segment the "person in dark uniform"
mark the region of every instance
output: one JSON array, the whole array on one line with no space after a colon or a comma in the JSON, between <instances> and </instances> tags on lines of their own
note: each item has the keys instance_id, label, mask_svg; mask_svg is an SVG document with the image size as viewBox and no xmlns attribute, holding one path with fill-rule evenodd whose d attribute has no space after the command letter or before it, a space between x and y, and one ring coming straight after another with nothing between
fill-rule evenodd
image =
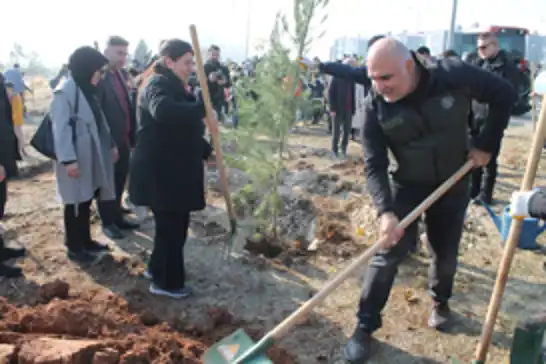
<instances>
[{"instance_id":1,"label":"person in dark uniform","mask_svg":"<svg viewBox=\"0 0 546 364\"><path fill-rule=\"evenodd\" d=\"M205 209L204 182L204 161L211 156L212 148L203 136L205 131L205 107L186 87L189 78L194 66L194 52L190 44L177 38L163 42L159 58L154 66L154 72L140 91L137 111L138 127L136 143L131 162L129 185L129 193L132 203L139 206L149 206L154 214L155 224L154 246L146 274L152 281L150 293L178 299L184 298L191 294L191 290L185 283L184 254L183 249L186 241L190 220L190 212ZM213 132L217 132L218 124L216 118L212 123Z\"/></svg>"},{"instance_id":2,"label":"person in dark uniform","mask_svg":"<svg viewBox=\"0 0 546 364\"><path fill-rule=\"evenodd\" d=\"M363 363L370 356L371 334L381 326L381 312L387 302L399 264L403 261L417 238L417 222L413 223L404 232L397 228L399 221L416 207L470 158L478 168L487 164L491 155L500 142L505 127L509 119L511 106L516 99L515 90L508 82L490 73L456 60L448 59L425 64L401 42L391 37L385 37L373 44L369 51L367 61L368 71L373 87L366 99L365 119L362 132L367 187L378 212L380 235L390 237L391 245L373 257L368 266L357 316L358 320L355 330L343 352L350 363ZM431 328L446 329L450 316L448 301L451 296L466 208L469 200L469 180L465 177L432 206L425 215L425 220L432 259L429 284L433 303L428 323ZM481 133L469 140L468 127L472 99L489 104L490 115ZM397 161L397 168L393 174L392 190L389 178L389 149ZM355 68L350 71L359 76L353 78L356 83L364 77L362 69Z\"/></svg>"},{"instance_id":3,"label":"person in dark uniform","mask_svg":"<svg viewBox=\"0 0 546 364\"><path fill-rule=\"evenodd\" d=\"M492 33L479 34L477 48L479 57L474 59L471 63L477 66L507 80L517 91L519 76L519 72L514 61L505 51L500 49L497 37ZM496 150L492 151L492 155L488 164L483 168L479 168L475 170L472 177L471 198L479 200L487 204L492 204L494 188L497 176L497 172L498 166L497 161L501 146L500 142ZM471 122L471 134L479 134L484 126L485 122L489 115L487 105L474 100L472 109L473 113L473 118Z\"/></svg>"},{"instance_id":4,"label":"person in dark uniform","mask_svg":"<svg viewBox=\"0 0 546 364\"><path fill-rule=\"evenodd\" d=\"M18 156L17 139L13 129L12 111L8 95L7 95L3 76L0 72L0 222L3 219L8 196L7 181L11 178L16 176L18 172L17 163ZM13 278L21 277L23 273L21 269L4 263L11 259L25 256L25 249L19 248L10 248L5 246L3 226L0 224L0 277Z\"/></svg>"}]
</instances>

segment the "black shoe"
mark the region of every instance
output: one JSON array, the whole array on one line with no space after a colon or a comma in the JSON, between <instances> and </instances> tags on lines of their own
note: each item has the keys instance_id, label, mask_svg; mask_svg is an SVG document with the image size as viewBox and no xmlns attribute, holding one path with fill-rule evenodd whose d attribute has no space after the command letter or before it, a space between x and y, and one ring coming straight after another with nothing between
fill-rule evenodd
<instances>
[{"instance_id":1,"label":"black shoe","mask_svg":"<svg viewBox=\"0 0 546 364\"><path fill-rule=\"evenodd\" d=\"M428 320L428 326L433 329L440 330L444 330L448 328L452 318L451 311L447 303L440 303L436 302L434 306Z\"/></svg>"},{"instance_id":2,"label":"black shoe","mask_svg":"<svg viewBox=\"0 0 546 364\"><path fill-rule=\"evenodd\" d=\"M73 261L80 263L89 263L94 262L97 258L97 256L92 253L85 250L78 251L74 251L68 250L67 253L68 258Z\"/></svg>"},{"instance_id":3,"label":"black shoe","mask_svg":"<svg viewBox=\"0 0 546 364\"><path fill-rule=\"evenodd\" d=\"M110 225L106 226L103 226L102 230L105 235L109 238L115 240L117 240L125 238L125 235L121 232L119 227L116 225Z\"/></svg>"},{"instance_id":4,"label":"black shoe","mask_svg":"<svg viewBox=\"0 0 546 364\"><path fill-rule=\"evenodd\" d=\"M4 263L0 263L0 277L9 278L18 278L23 276L23 272L22 272L21 268L8 265Z\"/></svg>"},{"instance_id":5,"label":"black shoe","mask_svg":"<svg viewBox=\"0 0 546 364\"><path fill-rule=\"evenodd\" d=\"M96 253L100 252L109 251L110 249L108 245L104 244L101 243L94 240L91 240L90 242L84 245L84 249L91 253Z\"/></svg>"},{"instance_id":6,"label":"black shoe","mask_svg":"<svg viewBox=\"0 0 546 364\"><path fill-rule=\"evenodd\" d=\"M124 230L132 230L136 229L140 227L140 224L132 222L125 220L121 220L115 224L119 229Z\"/></svg>"},{"instance_id":7,"label":"black shoe","mask_svg":"<svg viewBox=\"0 0 546 364\"><path fill-rule=\"evenodd\" d=\"M133 213L132 212L132 210L128 208L124 207L121 207L121 213L125 215Z\"/></svg>"},{"instance_id":8,"label":"black shoe","mask_svg":"<svg viewBox=\"0 0 546 364\"><path fill-rule=\"evenodd\" d=\"M351 364L362 364L366 362L370 356L371 352L371 343L372 339L370 334L363 328L358 324L352 336L344 349L344 356L346 361Z\"/></svg>"},{"instance_id":9,"label":"black shoe","mask_svg":"<svg viewBox=\"0 0 546 364\"><path fill-rule=\"evenodd\" d=\"M0 261L6 261L11 259L15 259L23 257L26 255L26 249L22 248L13 248L5 247L1 249L0 250Z\"/></svg>"}]
</instances>

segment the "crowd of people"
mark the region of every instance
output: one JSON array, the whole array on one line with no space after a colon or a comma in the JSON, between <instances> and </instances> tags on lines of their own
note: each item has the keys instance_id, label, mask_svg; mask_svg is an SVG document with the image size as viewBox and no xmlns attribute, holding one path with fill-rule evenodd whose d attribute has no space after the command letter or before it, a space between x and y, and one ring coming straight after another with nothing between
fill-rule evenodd
<instances>
[{"instance_id":1,"label":"crowd of people","mask_svg":"<svg viewBox=\"0 0 546 364\"><path fill-rule=\"evenodd\" d=\"M473 173L459 182L423 216L431 262L429 282L433 305L428 323L433 328L441 328L451 322L449 305L457 266L458 250L468 203L473 198L491 205L496 177L497 159L512 107L517 99L515 69L493 33L483 33L478 38L476 59L463 60L451 50L435 58L425 46L412 51L395 38L380 35L371 39L365 65L352 55L336 62L302 59L297 61L311 71L312 78L301 85L309 90L309 97L319 105L310 117L314 124L327 119L327 132L332 133L332 158L345 158L350 137L359 130L363 149L366 184L378 213L380 235L389 237L390 246L376 255L368 266L358 310L356 329L345 349L346 359L352 363L362 363L369 357L372 334L381 326L381 313L388 299L398 266L418 242L418 224L414 223L401 232L398 222L467 161L472 160L475 168ZM155 225L153 252L145 275L151 280L150 293L175 298L188 297L192 291L185 283L184 250L191 212L205 208L204 171L206 162L212 160L214 153L205 131L205 109L194 74L194 51L189 43L176 38L164 41L152 63L142 71L125 70L129 42L118 36L109 38L103 53L92 47L80 47L73 52L60 76L50 82L54 90L49 114L56 157L54 163L58 194L64 206L65 243L68 258L81 264L93 262L110 248L92 238L90 227L91 203L96 200L104 234L111 239L122 239L125 232L139 228L139 222L128 219L122 196L128 184L129 207L143 211L142 218L151 210ZM6 90L0 102L0 219L7 199L7 180L17 174L17 162L22 151L17 122L24 101L12 82L2 80L1 88ZM228 90L241 77L252 77L253 63L226 65L221 62L220 47L209 47L205 71L215 113L210 122L210 132L218 132L219 124L230 111L236 117L237 103ZM514 195L513 210L521 215L538 214L536 204L544 204L544 192ZM0 277L21 277L21 270L4 262L25 255L24 250L6 247L2 238L0 249ZM391 167L388 151L392 152L397 164L395 170Z\"/></svg>"}]
</instances>

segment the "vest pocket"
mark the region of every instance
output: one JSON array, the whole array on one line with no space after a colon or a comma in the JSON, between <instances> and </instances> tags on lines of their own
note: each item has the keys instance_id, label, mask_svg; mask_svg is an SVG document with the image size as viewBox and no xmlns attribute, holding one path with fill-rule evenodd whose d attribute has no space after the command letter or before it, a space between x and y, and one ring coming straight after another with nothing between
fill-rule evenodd
<instances>
[{"instance_id":1,"label":"vest pocket","mask_svg":"<svg viewBox=\"0 0 546 364\"><path fill-rule=\"evenodd\" d=\"M398 182L404 183L432 185L437 183L435 154L433 149L429 147L407 147L397 156L398 168L394 174L394 179Z\"/></svg>"}]
</instances>

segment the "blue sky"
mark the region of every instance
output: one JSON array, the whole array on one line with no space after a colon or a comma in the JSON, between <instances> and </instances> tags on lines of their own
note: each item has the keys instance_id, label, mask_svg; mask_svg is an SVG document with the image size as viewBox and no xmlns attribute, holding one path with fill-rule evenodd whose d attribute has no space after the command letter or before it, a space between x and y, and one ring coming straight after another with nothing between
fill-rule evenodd
<instances>
[{"instance_id":1,"label":"blue sky","mask_svg":"<svg viewBox=\"0 0 546 364\"><path fill-rule=\"evenodd\" d=\"M269 34L276 12L279 8L289 12L292 0L151 0L145 2L122 0L27 0L9 1L5 0L0 6L2 13L2 29L10 29L0 39L0 60L7 61L13 42L19 42L27 51L37 51L48 66L55 66L64 62L72 50L78 46L98 40L102 46L108 35L117 34L124 36L134 44L142 37L155 49L160 39L174 37L189 39L188 27L190 23L196 24L200 34L202 46L212 43L221 44L226 57L244 52L247 10L248 2L252 2L251 45ZM387 31L420 30L447 28L449 24L452 0L415 0L411 2L400 0L330 0L326 36L314 43L312 55L326 58L333 39L342 36L364 36ZM496 0L459 0L458 23L466 26L477 21L482 24L518 25L546 33L546 0ZM152 4L158 11L148 8L145 4Z\"/></svg>"}]
</instances>

